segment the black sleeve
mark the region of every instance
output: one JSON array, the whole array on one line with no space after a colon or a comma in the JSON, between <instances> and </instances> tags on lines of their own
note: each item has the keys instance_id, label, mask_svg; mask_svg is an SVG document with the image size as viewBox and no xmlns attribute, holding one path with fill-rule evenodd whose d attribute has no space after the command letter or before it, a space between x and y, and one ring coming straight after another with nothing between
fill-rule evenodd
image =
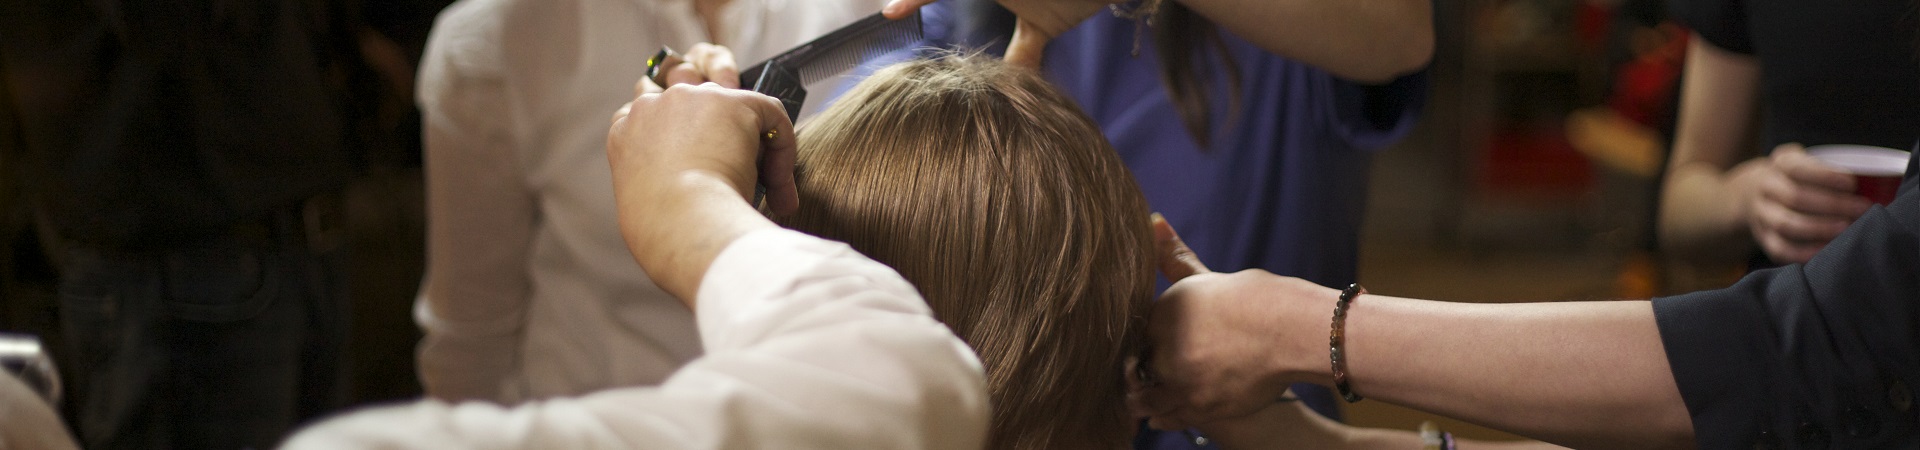
<instances>
[{"instance_id":1,"label":"black sleeve","mask_svg":"<svg viewBox=\"0 0 1920 450\"><path fill-rule=\"evenodd\" d=\"M1911 448L1920 443L1912 390L1920 375L1920 227L1919 169L1911 161L1901 194L1889 208L1875 207L1808 263L1755 272L1731 288L1653 300L1656 319L1673 374L1690 413L1699 448L1897 448Z\"/></svg>"},{"instance_id":2,"label":"black sleeve","mask_svg":"<svg viewBox=\"0 0 1920 450\"><path fill-rule=\"evenodd\" d=\"M1671 15L1678 21L1702 36L1707 42L1723 49L1743 54L1752 54L1754 51L1750 32L1748 10L1745 0L1674 0L1669 5Z\"/></svg>"}]
</instances>

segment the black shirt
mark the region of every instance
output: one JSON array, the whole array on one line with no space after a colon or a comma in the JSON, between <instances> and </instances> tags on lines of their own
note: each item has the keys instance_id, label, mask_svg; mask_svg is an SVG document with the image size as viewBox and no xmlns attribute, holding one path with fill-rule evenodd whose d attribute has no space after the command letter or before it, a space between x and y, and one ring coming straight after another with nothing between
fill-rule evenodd
<instances>
[{"instance_id":1,"label":"black shirt","mask_svg":"<svg viewBox=\"0 0 1920 450\"><path fill-rule=\"evenodd\" d=\"M1874 207L1808 262L1755 272L1730 288L1653 300L1659 330L1677 384L1692 417L1697 442L1702 449L1759 448L1828 448L1841 449L1920 448L1920 415L1915 410L1915 388L1920 386L1920 192L1920 160L1910 161L1899 198L1888 208Z\"/></svg>"},{"instance_id":2,"label":"black shirt","mask_svg":"<svg viewBox=\"0 0 1920 450\"><path fill-rule=\"evenodd\" d=\"M1760 104L1764 123L1763 151L1791 141L1806 145L1837 144L1861 144L1906 149L1920 133L1920 50L1915 47L1920 35L1920 14L1911 0L1674 0L1673 14L1715 47L1757 57L1761 71Z\"/></svg>"}]
</instances>

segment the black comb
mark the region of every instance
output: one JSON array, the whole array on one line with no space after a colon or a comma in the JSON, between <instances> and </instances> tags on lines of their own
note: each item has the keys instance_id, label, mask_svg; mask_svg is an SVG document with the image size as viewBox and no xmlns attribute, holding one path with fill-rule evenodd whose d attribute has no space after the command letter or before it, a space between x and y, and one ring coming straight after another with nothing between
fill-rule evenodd
<instances>
[{"instance_id":1,"label":"black comb","mask_svg":"<svg viewBox=\"0 0 1920 450\"><path fill-rule=\"evenodd\" d=\"M806 85L822 81L845 72L868 60L913 44L921 40L924 35L920 13L916 12L899 20L889 20L879 13L867 17L745 69L740 76L745 88L780 99L792 121L796 121L806 96Z\"/></svg>"}]
</instances>

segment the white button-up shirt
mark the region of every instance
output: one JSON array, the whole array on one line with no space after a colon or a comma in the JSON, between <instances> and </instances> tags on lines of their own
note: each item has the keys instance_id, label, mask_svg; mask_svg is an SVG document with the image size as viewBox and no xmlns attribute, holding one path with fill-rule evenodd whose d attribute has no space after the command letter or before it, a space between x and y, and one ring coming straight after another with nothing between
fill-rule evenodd
<instances>
[{"instance_id":1,"label":"white button-up shirt","mask_svg":"<svg viewBox=\"0 0 1920 450\"><path fill-rule=\"evenodd\" d=\"M721 28L710 39L690 0L462 0L440 14L420 71L418 95L425 119L428 214L428 274L414 314L426 333L418 356L422 380L428 395L449 400L484 399L506 404L615 387L657 384L681 364L699 355L701 345L689 310L652 284L633 260L619 234L605 149L611 113L634 96L633 85L644 73L644 61L664 45L682 50L709 39L733 48L741 64L751 64L879 10L883 0L732 0L719 12Z\"/></svg>"},{"instance_id":2,"label":"white button-up shirt","mask_svg":"<svg viewBox=\"0 0 1920 450\"><path fill-rule=\"evenodd\" d=\"M659 386L609 389L578 397L534 401L509 408L486 402L451 403L431 400L364 411L329 420L295 435L285 449L381 448L530 448L553 449L628 448L715 449L750 448L839 449L977 449L983 444L989 415L982 368L970 349L937 320L915 290L895 272L842 245L780 228L752 232L730 244L715 260L698 289L697 316L706 354L684 366Z\"/></svg>"}]
</instances>

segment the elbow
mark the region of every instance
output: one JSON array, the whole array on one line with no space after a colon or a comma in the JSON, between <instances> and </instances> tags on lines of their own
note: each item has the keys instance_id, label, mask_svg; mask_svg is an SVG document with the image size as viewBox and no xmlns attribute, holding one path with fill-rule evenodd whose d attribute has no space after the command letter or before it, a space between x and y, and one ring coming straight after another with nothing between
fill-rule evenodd
<instances>
[{"instance_id":1,"label":"elbow","mask_svg":"<svg viewBox=\"0 0 1920 450\"><path fill-rule=\"evenodd\" d=\"M1391 68L1395 71L1394 78L1419 71L1427 67L1432 61L1435 50L1435 35L1430 25L1422 27L1410 36L1403 40L1406 45L1399 50L1393 60L1394 64Z\"/></svg>"},{"instance_id":2,"label":"elbow","mask_svg":"<svg viewBox=\"0 0 1920 450\"><path fill-rule=\"evenodd\" d=\"M1404 32L1379 42L1373 59L1363 70L1348 75L1353 81L1369 84L1385 84L1404 76L1415 73L1426 68L1432 61L1435 52L1436 40L1429 17L1422 16L1416 25L1403 28Z\"/></svg>"},{"instance_id":3,"label":"elbow","mask_svg":"<svg viewBox=\"0 0 1920 450\"><path fill-rule=\"evenodd\" d=\"M1679 416L1679 420L1665 420L1659 426L1659 431L1655 434L1655 438L1648 446L1640 448L1650 448L1680 450L1693 450L1697 448L1697 442L1690 416L1685 415L1684 410Z\"/></svg>"},{"instance_id":4,"label":"elbow","mask_svg":"<svg viewBox=\"0 0 1920 450\"><path fill-rule=\"evenodd\" d=\"M1433 2L1425 0L1411 0L1398 16L1397 25L1391 28L1401 32L1387 34L1392 37L1383 48L1383 69L1385 73L1382 81L1386 81L1420 71L1431 63L1435 52L1436 42L1433 13Z\"/></svg>"}]
</instances>

